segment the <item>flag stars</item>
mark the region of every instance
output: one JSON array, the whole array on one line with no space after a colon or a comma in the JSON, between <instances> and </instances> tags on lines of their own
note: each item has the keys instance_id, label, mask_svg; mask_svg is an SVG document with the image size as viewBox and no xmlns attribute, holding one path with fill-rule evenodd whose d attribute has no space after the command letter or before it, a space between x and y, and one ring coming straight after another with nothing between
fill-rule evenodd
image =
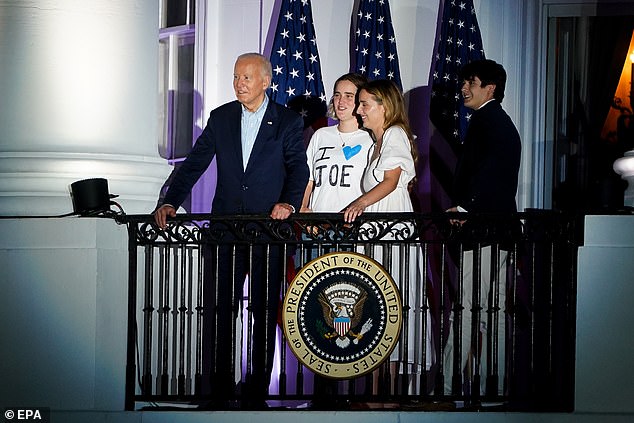
<instances>
[{"instance_id":1,"label":"flag stars","mask_svg":"<svg viewBox=\"0 0 634 423\"><path fill-rule=\"evenodd\" d=\"M289 10L285 15L285 17L287 21L292 20L293 20L292 15L292 14Z\"/></svg>"},{"instance_id":2,"label":"flag stars","mask_svg":"<svg viewBox=\"0 0 634 423\"><path fill-rule=\"evenodd\" d=\"M356 24L356 50L355 54L357 72L364 74L374 79L378 77L383 78L392 78L400 87L400 78L398 66L398 56L396 50L396 41L389 17L388 1L370 0L364 0L359 2L357 13L358 18Z\"/></svg>"},{"instance_id":3,"label":"flag stars","mask_svg":"<svg viewBox=\"0 0 634 423\"><path fill-rule=\"evenodd\" d=\"M283 72L283 68L281 66L277 65L274 70L275 74L278 75L282 74Z\"/></svg>"},{"instance_id":4,"label":"flag stars","mask_svg":"<svg viewBox=\"0 0 634 423\"><path fill-rule=\"evenodd\" d=\"M290 98L292 96L295 94L295 88L289 86L287 90L286 91L286 92Z\"/></svg>"},{"instance_id":5,"label":"flag stars","mask_svg":"<svg viewBox=\"0 0 634 423\"><path fill-rule=\"evenodd\" d=\"M300 34L296 37L299 41L300 42L304 42L305 40L305 36L304 34L300 32Z\"/></svg>"},{"instance_id":6,"label":"flag stars","mask_svg":"<svg viewBox=\"0 0 634 423\"><path fill-rule=\"evenodd\" d=\"M285 49L281 47L280 47L278 51L277 52L280 57L286 55L286 49Z\"/></svg>"},{"instance_id":7,"label":"flag stars","mask_svg":"<svg viewBox=\"0 0 634 423\"><path fill-rule=\"evenodd\" d=\"M295 56L295 60L301 60L302 58L302 52L298 51L294 51L296 52L293 55L294 58Z\"/></svg>"},{"instance_id":8,"label":"flag stars","mask_svg":"<svg viewBox=\"0 0 634 423\"><path fill-rule=\"evenodd\" d=\"M462 98L460 87L462 82L458 79L457 71L465 62L478 58L478 53L482 47L475 17L467 13L469 9L473 10L473 2L465 0L446 0L444 11L446 16L443 20L439 33L435 55L435 68L432 72L433 77L432 92L433 103L431 108L437 108L438 127L444 127L443 131L448 140L454 140L460 143L465 126L469 123L470 115L465 116L465 112L461 110ZM442 104L451 104L449 108L443 107Z\"/></svg>"},{"instance_id":9,"label":"flag stars","mask_svg":"<svg viewBox=\"0 0 634 423\"><path fill-rule=\"evenodd\" d=\"M310 62L313 63L317 62L317 57L313 54L311 54L309 58Z\"/></svg>"},{"instance_id":10,"label":"flag stars","mask_svg":"<svg viewBox=\"0 0 634 423\"><path fill-rule=\"evenodd\" d=\"M285 39L289 37L289 33L288 29L286 29L279 34L281 35L283 39Z\"/></svg>"}]
</instances>

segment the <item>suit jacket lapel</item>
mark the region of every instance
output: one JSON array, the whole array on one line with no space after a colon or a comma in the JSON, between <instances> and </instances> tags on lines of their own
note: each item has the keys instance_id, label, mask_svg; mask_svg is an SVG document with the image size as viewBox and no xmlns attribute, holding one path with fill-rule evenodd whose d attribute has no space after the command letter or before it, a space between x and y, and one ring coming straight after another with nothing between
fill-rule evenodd
<instances>
[{"instance_id":1,"label":"suit jacket lapel","mask_svg":"<svg viewBox=\"0 0 634 423\"><path fill-rule=\"evenodd\" d=\"M249 170L258 159L257 159L261 152L266 148L266 144L274 135L278 124L277 113L273 106L273 102L270 98L269 103L264 115L249 158L245 172Z\"/></svg>"},{"instance_id":2,"label":"suit jacket lapel","mask_svg":"<svg viewBox=\"0 0 634 423\"><path fill-rule=\"evenodd\" d=\"M238 110L236 113L232 113L231 121L229 127L229 135L227 140L233 143L233 148L235 156L241 170L244 170L242 163L243 163L242 149L241 128L242 105L238 101L234 101Z\"/></svg>"}]
</instances>

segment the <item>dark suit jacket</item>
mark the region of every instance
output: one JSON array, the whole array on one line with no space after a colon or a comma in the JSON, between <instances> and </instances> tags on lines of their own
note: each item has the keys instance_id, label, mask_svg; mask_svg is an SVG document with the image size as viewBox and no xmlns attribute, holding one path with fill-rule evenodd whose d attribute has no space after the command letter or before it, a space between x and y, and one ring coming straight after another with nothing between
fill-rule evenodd
<instances>
[{"instance_id":1,"label":"dark suit jacket","mask_svg":"<svg viewBox=\"0 0 634 423\"><path fill-rule=\"evenodd\" d=\"M464 208L469 212L517 212L515 197L517 191L521 152L520 138L517 129L498 101L493 100L480 109L473 111L457 165L454 180L453 204Z\"/></svg>"},{"instance_id":2,"label":"dark suit jacket","mask_svg":"<svg viewBox=\"0 0 634 423\"><path fill-rule=\"evenodd\" d=\"M215 214L252 214L269 213L275 203L281 202L291 204L299 211L309 173L303 138L303 121L297 113L270 100L269 101L245 171L243 169L241 139L241 103L234 101L223 105L211 111L207 124L185 161L181 165L169 187L162 204L170 204L176 208L180 206L198 179L216 156L217 164L217 185L211 212Z\"/></svg>"}]
</instances>

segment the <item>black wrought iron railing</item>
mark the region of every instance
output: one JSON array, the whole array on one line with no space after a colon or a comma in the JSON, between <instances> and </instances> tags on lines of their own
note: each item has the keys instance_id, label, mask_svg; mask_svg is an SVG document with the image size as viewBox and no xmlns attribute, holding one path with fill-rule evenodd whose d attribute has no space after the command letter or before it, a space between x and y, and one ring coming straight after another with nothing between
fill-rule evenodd
<instances>
[{"instance_id":1,"label":"black wrought iron railing","mask_svg":"<svg viewBox=\"0 0 634 423\"><path fill-rule=\"evenodd\" d=\"M510 215L438 214L364 214L352 224L344 224L341 214L298 214L283 222L260 216L179 215L160 231L148 215L121 216L129 231L129 286L126 409L167 406L232 409L273 407L443 409L483 408L519 411L567 411L573 409L575 332L576 257L581 228L574 216L539 210ZM390 310L397 310L399 321L391 334ZM390 287L377 269L382 269L395 287L390 298Z\"/></svg>"}]
</instances>

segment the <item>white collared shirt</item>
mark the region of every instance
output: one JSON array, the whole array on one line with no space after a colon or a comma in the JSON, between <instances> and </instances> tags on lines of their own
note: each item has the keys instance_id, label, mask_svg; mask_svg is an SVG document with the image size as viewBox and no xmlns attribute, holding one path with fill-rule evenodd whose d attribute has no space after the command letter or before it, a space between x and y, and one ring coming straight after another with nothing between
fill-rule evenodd
<instances>
[{"instance_id":1,"label":"white collared shirt","mask_svg":"<svg viewBox=\"0 0 634 423\"><path fill-rule=\"evenodd\" d=\"M241 127L241 142L242 146L243 168L246 170L250 155L252 150L264 115L269 102L268 96L265 95L264 100L260 106L255 112L251 112L242 104Z\"/></svg>"},{"instance_id":2,"label":"white collared shirt","mask_svg":"<svg viewBox=\"0 0 634 423\"><path fill-rule=\"evenodd\" d=\"M487 104L496 99L494 98L492 98L488 100L481 105L480 106L477 110L479 110Z\"/></svg>"}]
</instances>

